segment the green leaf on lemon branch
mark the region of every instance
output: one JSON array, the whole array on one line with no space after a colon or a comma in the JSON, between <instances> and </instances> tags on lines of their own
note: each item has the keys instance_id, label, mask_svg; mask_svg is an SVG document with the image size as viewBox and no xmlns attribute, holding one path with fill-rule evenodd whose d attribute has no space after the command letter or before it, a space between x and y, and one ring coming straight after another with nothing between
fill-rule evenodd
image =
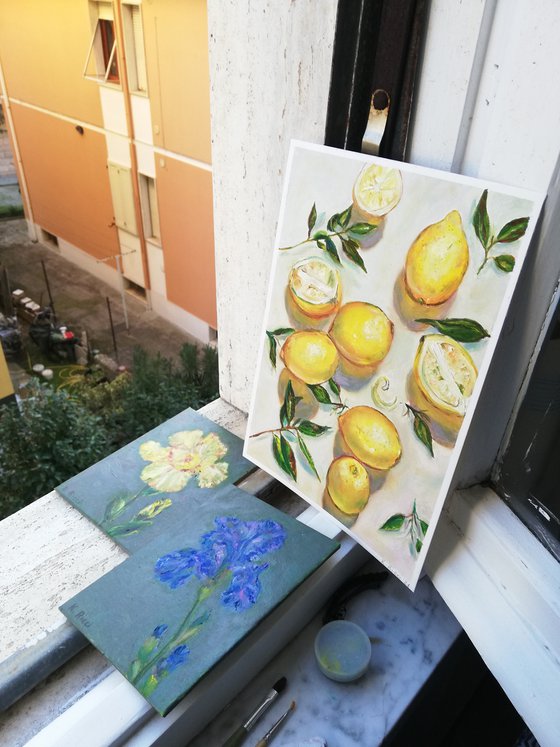
<instances>
[{"instance_id":1,"label":"green leaf on lemon branch","mask_svg":"<svg viewBox=\"0 0 560 747\"><path fill-rule=\"evenodd\" d=\"M406 520L405 515L401 514L395 514L388 519L380 528L381 531L390 531L392 532L401 530Z\"/></svg>"},{"instance_id":2,"label":"green leaf on lemon branch","mask_svg":"<svg viewBox=\"0 0 560 747\"><path fill-rule=\"evenodd\" d=\"M527 229L529 218L527 217L521 217L513 220L504 225L496 238L496 243L511 243L523 237Z\"/></svg>"},{"instance_id":3,"label":"green leaf on lemon branch","mask_svg":"<svg viewBox=\"0 0 560 747\"><path fill-rule=\"evenodd\" d=\"M419 318L414 321L432 326L440 332L459 342L477 342L484 338L491 337L486 329L476 321L468 318L457 318L437 319Z\"/></svg>"},{"instance_id":4,"label":"green leaf on lemon branch","mask_svg":"<svg viewBox=\"0 0 560 747\"><path fill-rule=\"evenodd\" d=\"M317 219L317 212L315 203L314 203L309 214L308 219L308 238L309 238L314 227Z\"/></svg>"},{"instance_id":5,"label":"green leaf on lemon branch","mask_svg":"<svg viewBox=\"0 0 560 747\"><path fill-rule=\"evenodd\" d=\"M287 441L284 436L273 433L273 454L276 461L282 470L295 480L297 479L297 472L294 454L290 445Z\"/></svg>"},{"instance_id":6,"label":"green leaf on lemon branch","mask_svg":"<svg viewBox=\"0 0 560 747\"><path fill-rule=\"evenodd\" d=\"M361 236L366 235L377 229L377 226L374 224L364 222L360 222L352 225L348 228L348 232L357 235Z\"/></svg>"},{"instance_id":7,"label":"green leaf on lemon branch","mask_svg":"<svg viewBox=\"0 0 560 747\"><path fill-rule=\"evenodd\" d=\"M327 229L330 231L335 231L335 230L338 224L339 226L340 215L336 212L329 220L327 224Z\"/></svg>"},{"instance_id":8,"label":"green leaf on lemon branch","mask_svg":"<svg viewBox=\"0 0 560 747\"><path fill-rule=\"evenodd\" d=\"M301 433L308 436L312 437L316 437L321 435L331 430L329 426L324 426L311 422L313 421L303 420L297 424L297 430Z\"/></svg>"},{"instance_id":9,"label":"green leaf on lemon branch","mask_svg":"<svg viewBox=\"0 0 560 747\"><path fill-rule=\"evenodd\" d=\"M472 220L473 225L476 235L485 250L486 248L487 250L490 239L490 232L491 232L489 216L487 210L487 202L488 190L485 189L475 209Z\"/></svg>"},{"instance_id":10,"label":"green leaf on lemon branch","mask_svg":"<svg viewBox=\"0 0 560 747\"><path fill-rule=\"evenodd\" d=\"M327 391L323 386L319 385L307 384L308 387L312 393L316 400L322 404L333 404Z\"/></svg>"},{"instance_id":11,"label":"green leaf on lemon branch","mask_svg":"<svg viewBox=\"0 0 560 747\"><path fill-rule=\"evenodd\" d=\"M282 427L289 426L292 422L294 417L297 404L302 398L295 395L291 381L289 381L286 387L283 403L280 410L280 419Z\"/></svg>"},{"instance_id":12,"label":"green leaf on lemon branch","mask_svg":"<svg viewBox=\"0 0 560 747\"><path fill-rule=\"evenodd\" d=\"M330 237L325 238L326 250L329 255L340 265L340 260L335 243Z\"/></svg>"},{"instance_id":13,"label":"green leaf on lemon branch","mask_svg":"<svg viewBox=\"0 0 560 747\"><path fill-rule=\"evenodd\" d=\"M279 328L272 331L266 331L267 336L269 344L269 358L271 362L273 367L276 368L277 346L277 342L275 338L278 336L283 336L291 334L295 331L293 328Z\"/></svg>"},{"instance_id":14,"label":"green leaf on lemon branch","mask_svg":"<svg viewBox=\"0 0 560 747\"><path fill-rule=\"evenodd\" d=\"M359 243L350 238L345 238L341 237L341 243L342 249L347 258L355 264L359 266L363 271L367 273L363 260L358 251Z\"/></svg>"},{"instance_id":15,"label":"green leaf on lemon branch","mask_svg":"<svg viewBox=\"0 0 560 747\"><path fill-rule=\"evenodd\" d=\"M339 215L338 222L341 228L346 229L350 221L352 210L353 205L351 205Z\"/></svg>"},{"instance_id":16,"label":"green leaf on lemon branch","mask_svg":"<svg viewBox=\"0 0 560 747\"><path fill-rule=\"evenodd\" d=\"M406 411L413 416L413 430L418 439L426 446L432 457L434 457L432 435L429 426L427 416L410 405L405 403Z\"/></svg>"},{"instance_id":17,"label":"green leaf on lemon branch","mask_svg":"<svg viewBox=\"0 0 560 747\"><path fill-rule=\"evenodd\" d=\"M318 479L320 479L319 475L316 468L312 457L305 442L301 436L299 429L297 432L297 437L298 443L303 454L307 462Z\"/></svg>"},{"instance_id":18,"label":"green leaf on lemon branch","mask_svg":"<svg viewBox=\"0 0 560 747\"><path fill-rule=\"evenodd\" d=\"M508 273L513 271L515 264L515 258L511 255L500 255L492 258L497 267L502 271Z\"/></svg>"},{"instance_id":19,"label":"green leaf on lemon branch","mask_svg":"<svg viewBox=\"0 0 560 747\"><path fill-rule=\"evenodd\" d=\"M332 392L338 396L340 395L340 388L337 382L332 378L327 381Z\"/></svg>"}]
</instances>

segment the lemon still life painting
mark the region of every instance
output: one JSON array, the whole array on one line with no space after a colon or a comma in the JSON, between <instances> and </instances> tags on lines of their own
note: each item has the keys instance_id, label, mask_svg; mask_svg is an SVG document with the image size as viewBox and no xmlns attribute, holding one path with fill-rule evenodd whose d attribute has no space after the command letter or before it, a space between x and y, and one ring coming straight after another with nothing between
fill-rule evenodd
<instances>
[{"instance_id":1,"label":"lemon still life painting","mask_svg":"<svg viewBox=\"0 0 560 747\"><path fill-rule=\"evenodd\" d=\"M278 478L314 506L328 514L413 590L416 584L446 496L451 486L457 462L514 290L542 202L542 196L527 191L326 147L293 141L288 159L256 378L243 455Z\"/></svg>"}]
</instances>

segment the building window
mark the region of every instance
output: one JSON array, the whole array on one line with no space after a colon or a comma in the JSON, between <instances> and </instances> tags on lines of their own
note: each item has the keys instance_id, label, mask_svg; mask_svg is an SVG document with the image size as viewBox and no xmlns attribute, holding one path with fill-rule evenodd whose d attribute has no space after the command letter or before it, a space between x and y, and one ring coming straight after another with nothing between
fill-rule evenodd
<instances>
[{"instance_id":1,"label":"building window","mask_svg":"<svg viewBox=\"0 0 560 747\"><path fill-rule=\"evenodd\" d=\"M159 244L161 239L160 236L160 228L155 179L139 173L140 194L145 238Z\"/></svg>"},{"instance_id":2,"label":"building window","mask_svg":"<svg viewBox=\"0 0 560 747\"><path fill-rule=\"evenodd\" d=\"M141 10L140 5L129 3L122 5L123 15L123 26L125 47L126 51L128 79L130 90L134 92L147 93L147 76L143 29Z\"/></svg>"},{"instance_id":3,"label":"building window","mask_svg":"<svg viewBox=\"0 0 560 747\"><path fill-rule=\"evenodd\" d=\"M120 82L118 65L117 46L115 34L112 4L104 2L91 2L90 8L93 24L93 31L83 76L116 84Z\"/></svg>"}]
</instances>

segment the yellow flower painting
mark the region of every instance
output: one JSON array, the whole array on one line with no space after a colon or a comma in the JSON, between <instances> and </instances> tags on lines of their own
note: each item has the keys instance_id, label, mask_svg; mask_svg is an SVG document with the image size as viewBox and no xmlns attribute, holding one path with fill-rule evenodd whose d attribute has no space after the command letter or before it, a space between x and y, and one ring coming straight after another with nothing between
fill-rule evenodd
<instances>
[{"instance_id":1,"label":"yellow flower painting","mask_svg":"<svg viewBox=\"0 0 560 747\"><path fill-rule=\"evenodd\" d=\"M233 433L192 409L187 409L168 420L82 473L75 476L58 488L61 495L91 520L128 552L134 552L158 537L175 530L177 523L183 523L200 505L213 501L213 493L221 491L227 484L235 484L254 469L254 465L242 457L242 440Z\"/></svg>"},{"instance_id":2,"label":"yellow flower painting","mask_svg":"<svg viewBox=\"0 0 560 747\"><path fill-rule=\"evenodd\" d=\"M139 448L139 453L143 460L152 462L142 470L140 478L153 489L163 493L171 493L181 491L193 477L197 477L199 488L214 488L228 477L228 462L218 461L227 454L227 448L216 433L210 433L205 436L201 430L175 432L168 439L168 446L164 446L153 440L142 443Z\"/></svg>"}]
</instances>

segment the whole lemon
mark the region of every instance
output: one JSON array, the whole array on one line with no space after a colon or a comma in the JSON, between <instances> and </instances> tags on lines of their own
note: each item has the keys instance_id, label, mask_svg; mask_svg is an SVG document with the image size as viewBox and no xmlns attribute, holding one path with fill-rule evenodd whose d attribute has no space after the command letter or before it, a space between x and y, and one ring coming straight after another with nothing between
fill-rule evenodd
<instances>
[{"instance_id":1,"label":"whole lemon","mask_svg":"<svg viewBox=\"0 0 560 747\"><path fill-rule=\"evenodd\" d=\"M371 366L375 365L385 358L391 346L393 338L393 323L380 308L370 303L358 301L345 304L339 310L334 320L329 333L340 354L352 363L359 366Z\"/></svg>"},{"instance_id":2,"label":"whole lemon","mask_svg":"<svg viewBox=\"0 0 560 747\"><path fill-rule=\"evenodd\" d=\"M295 304L303 313L312 318L320 318L328 316L339 308L341 296L341 285L339 272L322 259L315 257L310 257L296 263L291 269L288 281L288 289Z\"/></svg>"},{"instance_id":3,"label":"whole lemon","mask_svg":"<svg viewBox=\"0 0 560 747\"><path fill-rule=\"evenodd\" d=\"M445 302L456 292L466 272L469 261L469 250L460 215L455 209L440 221L425 228L413 242L408 252L405 265L405 282L408 293L417 302L428 305L437 305Z\"/></svg>"},{"instance_id":4,"label":"whole lemon","mask_svg":"<svg viewBox=\"0 0 560 747\"><path fill-rule=\"evenodd\" d=\"M421 337L413 367L414 378L420 390L427 400L439 410L451 415L463 417L465 412L477 378L477 370L467 350L458 342L447 336L439 334L432 334Z\"/></svg>"},{"instance_id":5,"label":"whole lemon","mask_svg":"<svg viewBox=\"0 0 560 747\"><path fill-rule=\"evenodd\" d=\"M343 512L347 514L355 514L360 512L368 502L370 491L369 477L365 468L357 459L347 456L341 456L332 462L327 473L326 485L328 493L334 504Z\"/></svg>"},{"instance_id":6,"label":"whole lemon","mask_svg":"<svg viewBox=\"0 0 560 747\"><path fill-rule=\"evenodd\" d=\"M285 341L280 352L280 356L289 371L306 384L319 384L329 380L335 374L339 361L337 349L327 334L320 331L304 330L292 333Z\"/></svg>"},{"instance_id":7,"label":"whole lemon","mask_svg":"<svg viewBox=\"0 0 560 747\"><path fill-rule=\"evenodd\" d=\"M356 406L348 410L339 417L338 424L344 441L351 452L360 462L374 469L387 470L394 466L400 459L402 451L399 435L393 423L383 414L370 406Z\"/></svg>"}]
</instances>

